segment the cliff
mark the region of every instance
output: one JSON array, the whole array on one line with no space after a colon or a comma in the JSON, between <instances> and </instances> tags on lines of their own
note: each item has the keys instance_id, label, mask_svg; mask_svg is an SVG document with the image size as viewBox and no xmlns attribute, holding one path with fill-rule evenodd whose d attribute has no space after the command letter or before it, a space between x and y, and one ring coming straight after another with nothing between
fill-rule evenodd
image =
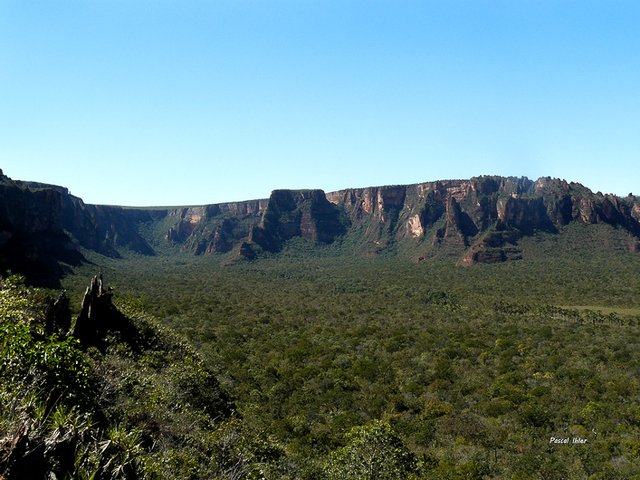
<instances>
[{"instance_id":1,"label":"cliff","mask_svg":"<svg viewBox=\"0 0 640 480\"><path fill-rule=\"evenodd\" d=\"M400 247L417 261L440 255L454 256L463 265L521 259L520 239L539 233L559 234L571 222L585 225L604 224L625 234L630 252L640 252L640 199L632 195L623 198L594 192L579 184L546 177L533 181L523 177L480 176L465 180L448 180L405 185L348 189L325 194L322 190L276 190L266 199L178 208L136 209L86 204L63 187L30 182L15 182L0 173L0 268L59 275L66 266L83 262L82 248L117 258L123 248L145 255L156 255L152 245L171 245L197 255L227 254L235 258L253 259L265 253L277 253L293 238L303 238L312 244L328 244L344 240L355 246L349 254L375 254ZM141 234L163 229L162 235ZM142 225L156 225L151 229L142 229Z\"/></svg>"},{"instance_id":2,"label":"cliff","mask_svg":"<svg viewBox=\"0 0 640 480\"><path fill-rule=\"evenodd\" d=\"M179 245L197 255L229 252L238 242L249 237L252 227L258 224L267 205L267 200L251 200L253 201L235 202L202 206L177 208L168 211L168 216L175 221L166 234L165 239L174 244Z\"/></svg>"},{"instance_id":3,"label":"cliff","mask_svg":"<svg viewBox=\"0 0 640 480\"><path fill-rule=\"evenodd\" d=\"M51 286L57 285L54 279L62 275L69 266L77 265L84 261L83 248L116 258L120 256L119 249L126 248L141 254L152 255L154 251L149 244L138 232L140 223L157 220L167 213L160 211L130 210L117 207L86 205L81 199L70 194L67 188L39 183L14 181L0 171L0 270L10 270L25 273L33 283Z\"/></svg>"},{"instance_id":4,"label":"cliff","mask_svg":"<svg viewBox=\"0 0 640 480\"><path fill-rule=\"evenodd\" d=\"M295 237L301 237L310 241L320 243L331 243L346 232L346 226L340 218L340 210L328 201L322 190L295 191L285 190L277 190L272 193L264 211L259 225L253 227L248 240L258 246L264 251L275 252L279 251L285 242Z\"/></svg>"},{"instance_id":5,"label":"cliff","mask_svg":"<svg viewBox=\"0 0 640 480\"><path fill-rule=\"evenodd\" d=\"M291 238L300 237L317 244L328 244L340 239L350 239L362 253L375 254L403 244L413 251L412 257L423 259L441 254L457 256L462 264L468 265L479 262L495 262L522 258L518 240L537 232L558 233L565 226L573 222L589 225L601 223L628 233L630 251L637 251L640 234L640 202L633 196L622 198L594 193L582 185L546 177L533 181L523 177L482 176L466 180L449 180L406 185L361 188L325 193L320 190L275 190L269 199L175 210L169 214L177 220L165 236L172 242L196 254L224 253L233 251L234 255L251 259L265 252L278 252Z\"/></svg>"}]
</instances>

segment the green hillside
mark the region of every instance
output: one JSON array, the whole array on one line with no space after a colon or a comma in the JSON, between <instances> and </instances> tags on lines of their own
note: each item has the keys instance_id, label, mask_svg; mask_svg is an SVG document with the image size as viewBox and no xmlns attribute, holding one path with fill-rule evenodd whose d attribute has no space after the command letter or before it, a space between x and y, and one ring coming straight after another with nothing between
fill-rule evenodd
<instances>
[{"instance_id":1,"label":"green hillside","mask_svg":"<svg viewBox=\"0 0 640 480\"><path fill-rule=\"evenodd\" d=\"M260 478L260 470L276 469L281 452L267 437L244 422L217 381L213 372L189 344L130 302L119 303L112 311L114 318L106 318L105 334L94 344L81 341L67 330L77 331L77 326L72 325L64 296L55 302L43 291L25 287L20 277L13 276L0 281L0 397L0 477L6 479L133 479L248 478ZM120 314L129 327L126 334L108 325Z\"/></svg>"}]
</instances>

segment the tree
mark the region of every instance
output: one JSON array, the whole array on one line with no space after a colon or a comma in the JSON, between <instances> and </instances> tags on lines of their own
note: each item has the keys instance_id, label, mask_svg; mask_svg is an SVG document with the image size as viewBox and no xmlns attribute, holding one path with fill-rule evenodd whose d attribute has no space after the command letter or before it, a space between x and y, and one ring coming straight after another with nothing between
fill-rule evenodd
<instances>
[{"instance_id":1,"label":"tree","mask_svg":"<svg viewBox=\"0 0 640 480\"><path fill-rule=\"evenodd\" d=\"M369 424L352 428L346 435L347 444L333 452L326 463L325 470L329 479L352 480L384 480L412 478L416 471L416 462L414 457L406 448L388 423L379 420L375 420Z\"/></svg>"}]
</instances>

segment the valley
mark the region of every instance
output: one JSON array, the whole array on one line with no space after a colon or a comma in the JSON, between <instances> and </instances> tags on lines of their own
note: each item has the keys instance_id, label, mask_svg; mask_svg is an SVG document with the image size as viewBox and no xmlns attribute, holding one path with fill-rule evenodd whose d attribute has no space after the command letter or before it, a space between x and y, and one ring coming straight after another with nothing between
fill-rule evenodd
<instances>
[{"instance_id":1,"label":"valley","mask_svg":"<svg viewBox=\"0 0 640 480\"><path fill-rule=\"evenodd\" d=\"M78 310L87 281L99 271L112 291L114 305L123 312L142 312L158 326L184 339L232 402L235 416L191 434L179 431L176 418L142 396L136 398L150 410L161 436L169 432L194 450L173 446L172 455L206 456L188 441L215 452L212 463L190 476L177 459L171 468L173 478L268 478L313 479L364 478L469 479L499 478L588 479L635 478L640 472L640 417L637 361L640 350L640 274L638 198L605 196L564 181L486 178L324 193L320 191L277 191L267 200L213 206L148 209L90 206L40 187L29 193L8 189L17 197L60 196L50 222L23 229L8 215L3 226L8 247L13 236L59 232L62 247L38 240L20 245L32 251L25 273L37 282L40 265L69 293L72 310ZM134 392L171 384L167 398L182 397L171 365L181 365L177 346L144 355L143 368L168 368L148 378L134 373L137 363L116 340L100 364L122 372L120 383L135 377ZM143 432L142 438L155 438L139 407L121 392L121 419ZM141 442L140 464L160 469L158 445ZM224 449L232 436L233 459L243 466L232 471ZM376 468L376 477L366 477L365 468ZM163 350L171 363L163 365Z\"/></svg>"},{"instance_id":2,"label":"valley","mask_svg":"<svg viewBox=\"0 0 640 480\"><path fill-rule=\"evenodd\" d=\"M550 246L547 234L524 241L521 261L463 267L452 257L417 263L401 253L344 256L350 245L316 247L306 240L291 244L276 255L251 262L228 265L215 256L194 256L182 251L171 257L131 255L121 260L103 260L100 267L120 296L135 299L165 324L186 337L218 372L221 383L235 400L244 420L281 440L300 471L292 478L311 478L322 473L321 460L344 445L346 432L377 420L387 422L417 460L424 478L589 478L617 478L629 478L637 463L633 451L638 427L635 400L639 385L635 374L640 324L638 298L640 258L624 250L618 257L600 253L587 239L590 233L580 225ZM563 450L548 441L563 432L588 439ZM70 291L90 273L65 278ZM612 467L611 451L626 459L623 467Z\"/></svg>"}]
</instances>

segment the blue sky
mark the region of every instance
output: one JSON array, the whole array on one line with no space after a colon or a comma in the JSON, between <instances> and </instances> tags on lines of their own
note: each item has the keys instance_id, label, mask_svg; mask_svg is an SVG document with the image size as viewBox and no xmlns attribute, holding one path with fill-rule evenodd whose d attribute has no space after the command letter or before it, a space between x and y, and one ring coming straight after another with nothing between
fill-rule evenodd
<instances>
[{"instance_id":1,"label":"blue sky","mask_svg":"<svg viewBox=\"0 0 640 480\"><path fill-rule=\"evenodd\" d=\"M457 0L435 1L387 0L201 0L0 0L0 166L8 176L65 185L88 203L136 205L199 204L267 197L274 188L321 188L328 191L351 187L408 183L487 174L559 177L582 183L596 191L640 194L640 1Z\"/></svg>"}]
</instances>

